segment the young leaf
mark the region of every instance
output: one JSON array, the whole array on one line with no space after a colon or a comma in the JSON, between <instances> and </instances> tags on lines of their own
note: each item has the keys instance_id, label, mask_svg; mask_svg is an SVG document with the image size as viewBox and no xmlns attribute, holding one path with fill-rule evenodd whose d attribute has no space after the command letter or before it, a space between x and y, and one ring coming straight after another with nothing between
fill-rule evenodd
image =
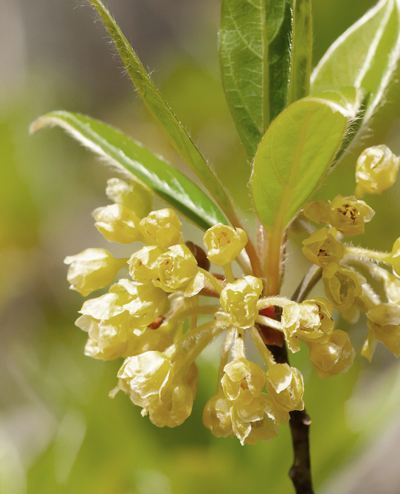
<instances>
[{"instance_id":1,"label":"young leaf","mask_svg":"<svg viewBox=\"0 0 400 494\"><path fill-rule=\"evenodd\" d=\"M229 213L233 210L230 201L222 186L189 136L147 73L139 59L114 19L101 0L89 0L99 13L110 35L113 40L126 69L139 94L149 110L162 127L168 139L180 155L196 174L223 210Z\"/></svg>"},{"instance_id":2,"label":"young leaf","mask_svg":"<svg viewBox=\"0 0 400 494\"><path fill-rule=\"evenodd\" d=\"M192 221L202 229L206 229L217 223L228 223L224 217L210 199L189 179L160 158L121 132L97 120L79 114L62 111L50 113L39 118L31 127L32 133L47 125L57 125L63 128L84 145L111 163L128 171L157 195Z\"/></svg>"},{"instance_id":3,"label":"young leaf","mask_svg":"<svg viewBox=\"0 0 400 494\"><path fill-rule=\"evenodd\" d=\"M381 0L374 8L369 11L334 42L319 63L312 75L312 94L328 90L335 90L344 86L351 86L364 89L365 94L370 94L365 114L364 121L368 120L376 109L383 97L390 81L400 55L400 39L399 6L397 0Z\"/></svg>"},{"instance_id":4,"label":"young leaf","mask_svg":"<svg viewBox=\"0 0 400 494\"><path fill-rule=\"evenodd\" d=\"M243 144L250 158L254 156L260 141L270 123L288 104L308 94L311 65L311 13L310 0L222 0L222 8L220 32L220 54L222 78L228 104Z\"/></svg>"},{"instance_id":5,"label":"young leaf","mask_svg":"<svg viewBox=\"0 0 400 494\"><path fill-rule=\"evenodd\" d=\"M291 220L306 202L330 167L346 135L347 129L357 114L360 104L360 94L353 88L345 88L340 92L323 94L305 98L293 104L280 114L271 125L264 137L255 156L251 185L255 208L260 219L269 233L274 232L280 235Z\"/></svg>"}]
</instances>

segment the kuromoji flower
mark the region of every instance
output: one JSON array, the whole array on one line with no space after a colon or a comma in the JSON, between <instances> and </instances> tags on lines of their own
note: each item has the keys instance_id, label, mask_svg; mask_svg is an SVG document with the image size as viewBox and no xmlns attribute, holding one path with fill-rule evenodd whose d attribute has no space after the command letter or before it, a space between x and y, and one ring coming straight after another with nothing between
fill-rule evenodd
<instances>
[{"instance_id":1,"label":"kuromoji flower","mask_svg":"<svg viewBox=\"0 0 400 494\"><path fill-rule=\"evenodd\" d=\"M332 263L338 263L343 257L345 253L345 247L335 239L335 237L329 232L328 228L323 228L313 233L309 238L303 241L303 247L302 252L309 261L319 266L324 267Z\"/></svg>"},{"instance_id":2,"label":"kuromoji flower","mask_svg":"<svg viewBox=\"0 0 400 494\"><path fill-rule=\"evenodd\" d=\"M361 354L370 360L374 350L376 340L381 341L397 358L400 354L400 307L393 304L385 303L374 306L367 314L367 323L370 333L370 337L365 343Z\"/></svg>"},{"instance_id":3,"label":"kuromoji flower","mask_svg":"<svg viewBox=\"0 0 400 494\"><path fill-rule=\"evenodd\" d=\"M265 372L256 364L242 357L234 360L225 366L224 371L224 375L221 381L225 396L232 401L240 399L245 402L250 402L252 398L260 395L263 388L264 388L266 377Z\"/></svg>"},{"instance_id":4,"label":"kuromoji flower","mask_svg":"<svg viewBox=\"0 0 400 494\"><path fill-rule=\"evenodd\" d=\"M290 367L288 364L276 364L268 368L266 386L268 391L275 401L280 409L286 412L289 412L295 410L303 410L304 408L303 396L304 392L304 385L302 375L298 369Z\"/></svg>"},{"instance_id":5,"label":"kuromoji flower","mask_svg":"<svg viewBox=\"0 0 400 494\"><path fill-rule=\"evenodd\" d=\"M344 197L338 194L333 201L314 201L304 208L304 215L311 220L318 223L323 223L332 225L338 231L347 236L353 236L364 232L364 223L370 221L374 215L374 211L363 201L357 199L353 196Z\"/></svg>"},{"instance_id":6,"label":"kuromoji flower","mask_svg":"<svg viewBox=\"0 0 400 494\"><path fill-rule=\"evenodd\" d=\"M139 227L140 218L132 211L121 204L114 204L106 207L96 209L93 213L96 228L100 231L107 240L118 242L124 244L129 244L134 242L143 240Z\"/></svg>"},{"instance_id":7,"label":"kuromoji flower","mask_svg":"<svg viewBox=\"0 0 400 494\"><path fill-rule=\"evenodd\" d=\"M154 211L140 221L140 229L143 234L143 236L151 242L153 242L160 247L167 248L173 245L183 243L181 232L181 224L175 212L172 209L167 208Z\"/></svg>"},{"instance_id":8,"label":"kuromoji flower","mask_svg":"<svg viewBox=\"0 0 400 494\"><path fill-rule=\"evenodd\" d=\"M178 244L171 247L163 254L158 257L155 270L157 278L153 281L154 285L160 287L166 292L172 293L178 291L184 291L185 296L192 296L197 294L204 286L205 281L204 276L199 270L196 259L186 245L182 244Z\"/></svg>"},{"instance_id":9,"label":"kuromoji flower","mask_svg":"<svg viewBox=\"0 0 400 494\"><path fill-rule=\"evenodd\" d=\"M389 148L383 145L366 148L358 158L356 168L356 180L357 184L356 193L356 197L362 197L365 193L374 194L380 194L393 185L396 180L399 168L400 158L393 154Z\"/></svg>"},{"instance_id":10,"label":"kuromoji flower","mask_svg":"<svg viewBox=\"0 0 400 494\"><path fill-rule=\"evenodd\" d=\"M231 412L233 403L224 394L221 388L215 396L208 400L203 412L203 423L212 433L215 437L227 437L233 435Z\"/></svg>"},{"instance_id":11,"label":"kuromoji flower","mask_svg":"<svg viewBox=\"0 0 400 494\"><path fill-rule=\"evenodd\" d=\"M263 288L261 280L252 276L246 276L245 278L239 279L232 283L227 284L221 293L220 300L222 307L226 313L230 316L232 324L244 328L254 326L255 320L258 314L257 306L257 302L261 294Z\"/></svg>"},{"instance_id":12,"label":"kuromoji flower","mask_svg":"<svg viewBox=\"0 0 400 494\"><path fill-rule=\"evenodd\" d=\"M221 224L217 224L207 230L204 236L204 244L208 251L207 258L214 264L218 266L223 266L232 262L241 252L248 242L248 238L246 232L239 228L235 228Z\"/></svg>"},{"instance_id":13,"label":"kuromoji flower","mask_svg":"<svg viewBox=\"0 0 400 494\"><path fill-rule=\"evenodd\" d=\"M130 184L118 178L110 178L107 182L106 194L108 198L118 204L121 204L131 210L140 218L142 218L148 215L152 209L152 196L150 191L137 182L132 180Z\"/></svg>"},{"instance_id":14,"label":"kuromoji flower","mask_svg":"<svg viewBox=\"0 0 400 494\"><path fill-rule=\"evenodd\" d=\"M152 280L157 278L157 260L164 252L164 250L156 246L145 246L131 256L128 262L130 275L132 276L133 280L139 283L147 283Z\"/></svg>"},{"instance_id":15,"label":"kuromoji flower","mask_svg":"<svg viewBox=\"0 0 400 494\"><path fill-rule=\"evenodd\" d=\"M362 294L362 285L366 282L365 278L353 269L346 266L339 266L334 270L323 270L323 278L325 293L328 299L333 305L337 309L341 311L346 311L351 308L354 303L356 298Z\"/></svg>"},{"instance_id":16,"label":"kuromoji flower","mask_svg":"<svg viewBox=\"0 0 400 494\"><path fill-rule=\"evenodd\" d=\"M331 304L326 300L322 298L315 298L317 299L307 300L299 304L292 302L284 307L282 315L282 323L284 330L286 341L289 348L292 352L296 352L300 350L299 340L310 343L316 340L323 339L332 333L334 326L334 322L331 316L333 308Z\"/></svg>"},{"instance_id":17,"label":"kuromoji flower","mask_svg":"<svg viewBox=\"0 0 400 494\"><path fill-rule=\"evenodd\" d=\"M142 416L149 414L150 420L159 427L174 427L184 422L191 412L194 398L197 390L198 374L196 365L192 364L186 372L178 371L182 369L176 369L170 356L165 353L151 351L126 359L118 374L119 380L118 388L128 393L133 403L143 408Z\"/></svg>"},{"instance_id":18,"label":"kuromoji flower","mask_svg":"<svg viewBox=\"0 0 400 494\"><path fill-rule=\"evenodd\" d=\"M118 272L126 263L127 259L115 259L107 250L98 248L91 248L73 256L69 256L65 258L64 263L70 266L68 270L67 279L71 285L70 288L79 292L82 296L86 296L95 291L111 284Z\"/></svg>"},{"instance_id":19,"label":"kuromoji flower","mask_svg":"<svg viewBox=\"0 0 400 494\"><path fill-rule=\"evenodd\" d=\"M352 364L355 356L355 351L351 343L348 333L341 330L336 330L325 340L317 340L313 342L309 342L310 353L309 356L311 362L318 374L322 379L348 371Z\"/></svg>"}]
</instances>

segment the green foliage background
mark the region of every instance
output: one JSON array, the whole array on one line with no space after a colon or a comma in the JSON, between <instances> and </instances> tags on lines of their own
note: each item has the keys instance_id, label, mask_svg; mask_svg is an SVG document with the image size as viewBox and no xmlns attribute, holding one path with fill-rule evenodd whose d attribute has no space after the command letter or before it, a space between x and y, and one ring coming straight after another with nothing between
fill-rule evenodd
<instances>
[{"instance_id":1,"label":"green foliage background","mask_svg":"<svg viewBox=\"0 0 400 494\"><path fill-rule=\"evenodd\" d=\"M93 227L90 211L106 203L104 187L113 173L59 130L28 137L28 125L40 115L58 108L89 114L117 126L182 169L182 164L132 90L109 54L102 28L89 8L80 9L75 1L43 0L32 5L23 0L4 3L18 40L0 51L0 67L5 76L0 85L0 446L0 494L92 493L103 494L189 494L221 492L287 493L292 489L287 475L292 459L289 429L283 426L278 438L269 443L242 447L236 439L216 439L201 424L202 409L215 388L219 349L213 346L200 361L200 385L192 416L179 429L156 429L124 395L111 400L106 395L115 386L118 363L95 361L82 355L86 336L73 324L81 304L80 296L67 288L63 258L91 246L107 247L107 243ZM110 7L169 102L235 198L249 173L239 165L247 158L238 141L224 98L220 82L217 51L218 1L180 2L176 0L108 1ZM301 355L291 360L304 374L306 387L305 402L313 421L311 436L313 471L319 493L379 492L375 483L380 481L380 493L396 493L400 475L389 461L396 458L396 440L400 435L396 419L400 411L400 376L398 362L384 348L379 348L371 365L358 357L350 372L321 382ZM400 155L400 88L394 84L387 96L388 105L379 110L368 133L348 154L316 195L332 199L337 193L350 194L354 191L354 163L359 152L366 146L385 143ZM314 66L334 39L375 3L369 0L314 0ZM377 213L363 237L355 239L368 248L388 249L400 233L400 183L386 194L367 199ZM308 266L297 249L303 237L299 235L291 242L284 290L289 294ZM362 320L350 333L358 354L365 334ZM186 239L202 240L190 225L185 231ZM250 214L242 200L243 216Z\"/></svg>"}]
</instances>

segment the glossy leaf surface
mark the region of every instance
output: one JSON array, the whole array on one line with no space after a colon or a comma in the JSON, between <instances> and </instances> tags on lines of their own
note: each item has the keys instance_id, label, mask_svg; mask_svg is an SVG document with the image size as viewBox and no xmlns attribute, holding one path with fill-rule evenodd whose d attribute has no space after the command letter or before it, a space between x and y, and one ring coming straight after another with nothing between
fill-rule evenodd
<instances>
[{"instance_id":1,"label":"glossy leaf surface","mask_svg":"<svg viewBox=\"0 0 400 494\"><path fill-rule=\"evenodd\" d=\"M313 192L335 159L352 121L356 117L360 103L359 95L354 88L345 88L340 92L323 94L303 99L293 104L280 114L271 125L263 139L256 154L251 184L254 203L258 216L269 232L282 233L287 225L302 207Z\"/></svg>"},{"instance_id":2,"label":"glossy leaf surface","mask_svg":"<svg viewBox=\"0 0 400 494\"><path fill-rule=\"evenodd\" d=\"M149 110L162 127L167 137L178 153L197 175L219 204L226 210L230 209L230 201L223 188L190 137L161 94L144 68L138 57L108 10L100 0L89 0L98 11L110 35L114 42L128 74L136 88L138 93Z\"/></svg>"},{"instance_id":3,"label":"glossy leaf surface","mask_svg":"<svg viewBox=\"0 0 400 494\"><path fill-rule=\"evenodd\" d=\"M253 157L260 141L270 123L289 103L308 95L311 66L311 9L309 0L254 0L223 0L220 33L220 57L223 83L228 104L239 134L249 157Z\"/></svg>"},{"instance_id":4,"label":"glossy leaf surface","mask_svg":"<svg viewBox=\"0 0 400 494\"><path fill-rule=\"evenodd\" d=\"M370 94L364 120L368 120L376 109L383 97L390 81L400 55L400 39L399 6L396 0L382 0L374 8L370 10L332 44L312 74L312 93L317 93L328 90L335 90L341 87L350 86L363 89L366 94Z\"/></svg>"},{"instance_id":5,"label":"glossy leaf surface","mask_svg":"<svg viewBox=\"0 0 400 494\"><path fill-rule=\"evenodd\" d=\"M153 153L121 132L97 120L75 113L62 111L50 113L38 119L32 126L33 132L45 126L57 125L63 128L84 145L109 162L129 172L161 198L203 229L207 229L217 222L226 223L225 219L213 202L189 179Z\"/></svg>"}]
</instances>

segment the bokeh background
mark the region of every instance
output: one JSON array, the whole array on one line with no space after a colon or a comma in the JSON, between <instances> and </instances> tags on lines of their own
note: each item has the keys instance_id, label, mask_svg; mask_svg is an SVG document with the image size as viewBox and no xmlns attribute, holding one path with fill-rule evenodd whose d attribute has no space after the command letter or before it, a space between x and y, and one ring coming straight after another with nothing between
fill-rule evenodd
<instances>
[{"instance_id":1,"label":"bokeh background","mask_svg":"<svg viewBox=\"0 0 400 494\"><path fill-rule=\"evenodd\" d=\"M0 459L0 494L127 494L268 493L281 494L293 492L287 474L293 459L288 428L282 427L279 437L268 443L242 447L236 439L216 439L202 425L202 408L215 391L219 349L212 347L199 359L200 373L199 390L192 415L179 429L157 429L121 394L111 401L107 394L115 385L119 362L96 361L82 355L86 335L73 325L82 302L78 293L69 291L63 258L93 246L108 246L94 227L90 211L107 203L104 191L106 180L115 174L58 129L29 136L29 124L46 111L62 109L86 113L118 127L180 167L184 167L135 94L93 11L77 0L0 0ZM110 8L170 104L245 211L246 203L243 187L249 172L225 103L220 82L217 49L219 0L106 0ZM314 478L319 494L397 493L400 482L400 368L397 360L380 346L371 365L358 356L351 371L321 382L306 360L307 356L297 355L291 360L305 375L307 409L312 418L311 441ZM387 105L378 112L370 129L330 176L318 194L326 198L353 193L355 160L361 150L369 145L385 143L400 155L400 84L394 84L387 96ZM372 0L314 0L314 65L334 39L376 2ZM367 198L377 214L364 235L354 239L364 246L388 250L399 235L400 184L382 196ZM301 234L291 240L285 288L288 295L308 267L299 252ZM358 355L366 332L363 319L350 333ZM185 237L202 238L188 226ZM337 326L348 329L342 320Z\"/></svg>"}]
</instances>

